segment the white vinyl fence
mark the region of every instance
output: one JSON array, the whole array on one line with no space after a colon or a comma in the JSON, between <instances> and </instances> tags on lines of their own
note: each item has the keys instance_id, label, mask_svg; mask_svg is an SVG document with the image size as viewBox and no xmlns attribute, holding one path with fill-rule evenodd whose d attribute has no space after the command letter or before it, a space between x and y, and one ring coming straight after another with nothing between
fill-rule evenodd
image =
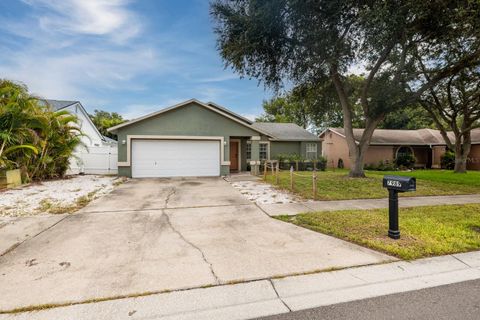
<instances>
[{"instance_id":1,"label":"white vinyl fence","mask_svg":"<svg viewBox=\"0 0 480 320\"><path fill-rule=\"evenodd\" d=\"M88 147L88 150L82 149L75 153L76 159L72 157L69 173L74 174L82 173L89 174L118 174L117 161L117 145L105 145L103 146L92 146Z\"/></svg>"}]
</instances>

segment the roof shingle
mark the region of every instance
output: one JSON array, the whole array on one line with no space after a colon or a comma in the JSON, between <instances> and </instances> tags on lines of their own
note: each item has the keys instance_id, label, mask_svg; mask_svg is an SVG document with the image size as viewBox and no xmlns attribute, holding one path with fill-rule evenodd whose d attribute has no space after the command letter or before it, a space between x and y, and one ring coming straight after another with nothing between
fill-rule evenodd
<instances>
[{"instance_id":1,"label":"roof shingle","mask_svg":"<svg viewBox=\"0 0 480 320\"><path fill-rule=\"evenodd\" d=\"M266 132L272 135L273 140L290 141L318 141L320 140L318 136L293 123L276 123L258 122L252 123L252 127Z\"/></svg>"},{"instance_id":2,"label":"roof shingle","mask_svg":"<svg viewBox=\"0 0 480 320\"><path fill-rule=\"evenodd\" d=\"M427 129L409 130L381 129L376 129L373 134L370 144L373 145L400 145L404 144L413 145L445 145L445 142L439 130L430 129L426 128ZM474 129L472 132L472 144L480 143L480 129ZM363 133L364 129L353 129L354 136L356 141L360 140ZM333 131L345 137L345 130L342 128L329 128ZM452 132L448 132L449 138L454 142L454 136Z\"/></svg>"}]
</instances>

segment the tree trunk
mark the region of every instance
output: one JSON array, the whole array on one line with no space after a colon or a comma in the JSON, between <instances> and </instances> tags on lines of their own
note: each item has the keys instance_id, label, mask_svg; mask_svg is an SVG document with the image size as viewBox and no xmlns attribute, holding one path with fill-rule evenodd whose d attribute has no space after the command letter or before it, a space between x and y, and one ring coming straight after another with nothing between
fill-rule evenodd
<instances>
[{"instance_id":1,"label":"tree trunk","mask_svg":"<svg viewBox=\"0 0 480 320\"><path fill-rule=\"evenodd\" d=\"M349 173L349 177L356 178L362 178L366 177L364 171L365 154L358 151L356 152L350 156L351 164Z\"/></svg>"},{"instance_id":2,"label":"tree trunk","mask_svg":"<svg viewBox=\"0 0 480 320\"><path fill-rule=\"evenodd\" d=\"M454 172L457 173L466 173L467 170L466 167L467 158L463 156L463 154L462 153L458 154L459 153L455 152L455 161Z\"/></svg>"},{"instance_id":3,"label":"tree trunk","mask_svg":"<svg viewBox=\"0 0 480 320\"><path fill-rule=\"evenodd\" d=\"M463 142L462 139L462 135L456 136L455 147L455 160L454 173L467 173L467 161L471 148L471 141L470 132L463 134Z\"/></svg>"}]
</instances>

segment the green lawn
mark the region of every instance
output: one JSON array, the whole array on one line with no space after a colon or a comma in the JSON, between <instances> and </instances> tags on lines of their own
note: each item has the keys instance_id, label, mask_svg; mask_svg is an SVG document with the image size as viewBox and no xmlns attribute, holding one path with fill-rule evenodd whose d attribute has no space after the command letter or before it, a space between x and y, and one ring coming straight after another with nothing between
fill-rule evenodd
<instances>
[{"instance_id":1,"label":"green lawn","mask_svg":"<svg viewBox=\"0 0 480 320\"><path fill-rule=\"evenodd\" d=\"M455 174L451 171L437 170L421 170L410 172L390 172L368 171L366 179L349 178L347 170L318 172L317 185L317 200L339 200L369 198L382 198L388 196L387 190L382 187L382 179L384 175L389 174L413 176L417 178L417 191L399 195L403 196L455 195L462 194L471 194L480 193L480 172L476 171L472 171L465 174ZM294 176L295 183L294 193L308 199L313 198L312 189L312 172L295 172L301 176ZM289 171L280 172L278 188L286 189L290 189L290 184ZM274 184L275 180L274 176L268 175L266 181Z\"/></svg>"},{"instance_id":2,"label":"green lawn","mask_svg":"<svg viewBox=\"0 0 480 320\"><path fill-rule=\"evenodd\" d=\"M404 209L400 210L400 223L401 239L394 240L387 237L388 225L388 209L368 210L356 210L323 212L300 214L296 216L281 216L277 218L315 231L331 235L346 240L405 259L414 259L431 256L471 251L480 249L480 204L471 204L467 205L458 205L419 207Z\"/></svg>"}]
</instances>

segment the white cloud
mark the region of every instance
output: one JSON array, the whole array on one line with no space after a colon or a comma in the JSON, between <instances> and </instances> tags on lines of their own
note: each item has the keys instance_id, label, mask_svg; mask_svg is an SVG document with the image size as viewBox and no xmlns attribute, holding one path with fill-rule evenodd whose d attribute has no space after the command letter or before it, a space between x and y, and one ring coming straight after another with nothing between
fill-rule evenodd
<instances>
[{"instance_id":1,"label":"white cloud","mask_svg":"<svg viewBox=\"0 0 480 320\"><path fill-rule=\"evenodd\" d=\"M150 44L130 38L141 30L137 15L128 8L129 1L119 0L63 0L59 1L37 0L23 0L31 9L28 14L3 21L0 28L6 32L17 36L22 45L18 48L15 43L4 46L0 52L0 73L2 77L26 83L32 92L43 97L57 99L75 99L108 104L106 90L129 92L147 90L139 79L153 70L159 74L171 72L175 67L175 58L157 52ZM113 41L104 41L105 38Z\"/></svg>"},{"instance_id":2,"label":"white cloud","mask_svg":"<svg viewBox=\"0 0 480 320\"><path fill-rule=\"evenodd\" d=\"M45 0L25 0L23 1L41 12L41 14L38 18L38 22L42 30L55 33L97 35L108 36L117 41L124 41L138 34L141 29L140 21L135 14L127 9L128 1L122 0L63 0L59 1Z\"/></svg>"}]
</instances>

